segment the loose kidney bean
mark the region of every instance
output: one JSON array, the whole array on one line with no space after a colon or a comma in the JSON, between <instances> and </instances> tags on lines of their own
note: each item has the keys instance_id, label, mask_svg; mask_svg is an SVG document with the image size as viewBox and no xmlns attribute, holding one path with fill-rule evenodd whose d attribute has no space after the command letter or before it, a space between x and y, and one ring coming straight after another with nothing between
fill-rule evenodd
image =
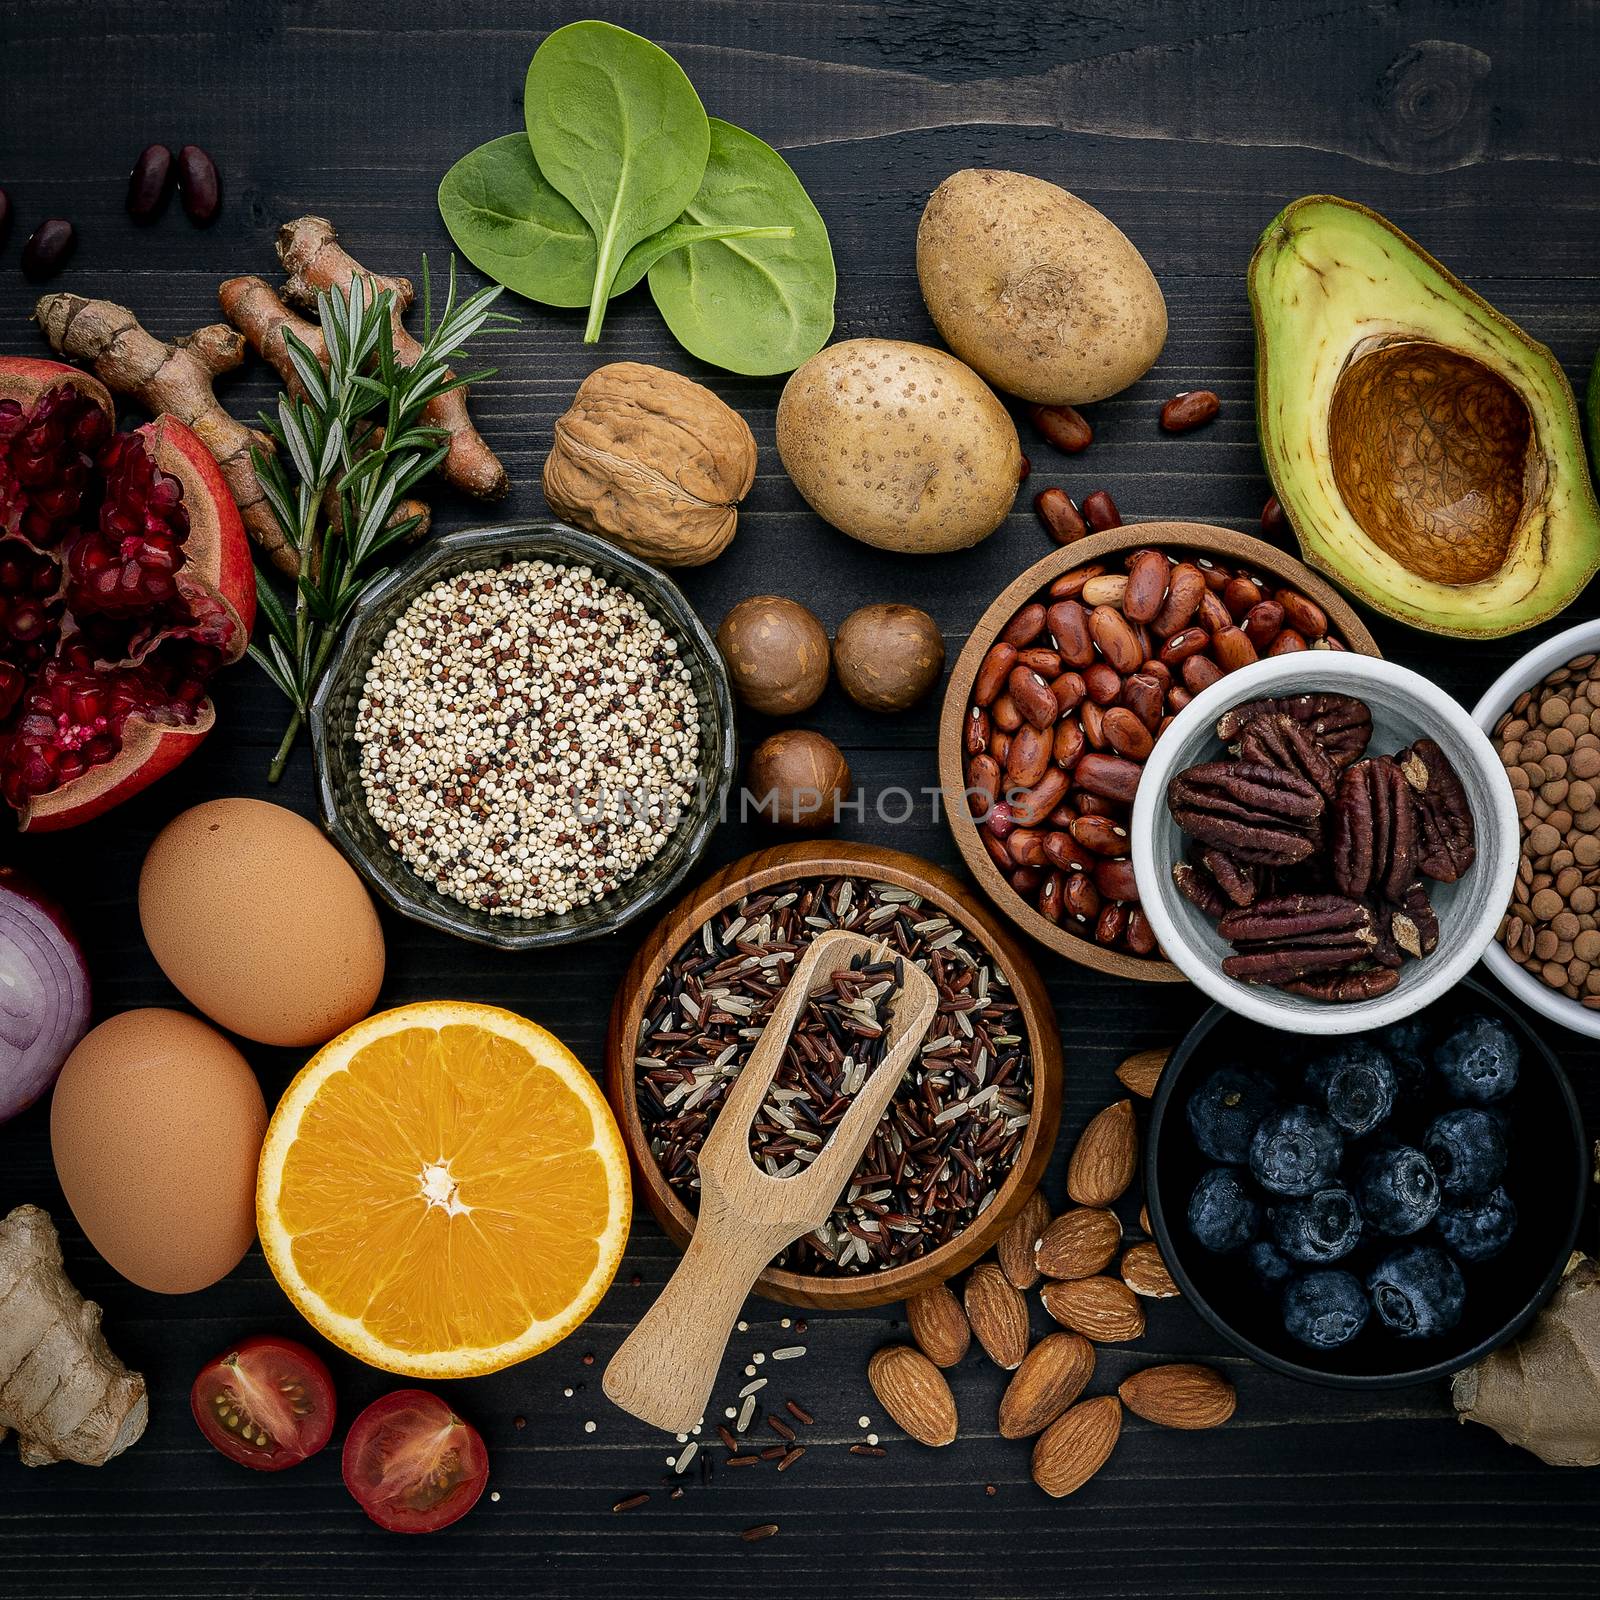
<instances>
[{"instance_id":1,"label":"loose kidney bean","mask_svg":"<svg viewBox=\"0 0 1600 1600\"><path fill-rule=\"evenodd\" d=\"M1132 862L1127 858L1099 861L1094 868L1094 881L1102 896L1116 901L1133 902L1138 900L1138 891Z\"/></svg>"},{"instance_id":2,"label":"loose kidney bean","mask_svg":"<svg viewBox=\"0 0 1600 1600\"><path fill-rule=\"evenodd\" d=\"M1309 640L1317 640L1327 633L1328 623L1326 613L1310 599L1292 589L1279 589L1275 597L1282 606L1288 623Z\"/></svg>"},{"instance_id":3,"label":"loose kidney bean","mask_svg":"<svg viewBox=\"0 0 1600 1600\"><path fill-rule=\"evenodd\" d=\"M1014 733L1006 765L1006 778L1011 785L1026 789L1039 782L1050 765L1053 739L1030 724L1025 724Z\"/></svg>"},{"instance_id":4,"label":"loose kidney bean","mask_svg":"<svg viewBox=\"0 0 1600 1600\"><path fill-rule=\"evenodd\" d=\"M1088 744L1095 749L1103 749L1106 742L1104 732L1104 710L1100 703L1092 699L1085 702L1080 709L1079 716L1084 736Z\"/></svg>"},{"instance_id":5,"label":"loose kidney bean","mask_svg":"<svg viewBox=\"0 0 1600 1600\"><path fill-rule=\"evenodd\" d=\"M1169 711L1174 715L1182 711L1190 702L1192 698L1192 694L1184 685L1175 685L1168 691L1167 700Z\"/></svg>"},{"instance_id":6,"label":"loose kidney bean","mask_svg":"<svg viewBox=\"0 0 1600 1600\"><path fill-rule=\"evenodd\" d=\"M1093 431L1090 425L1075 408L1069 405L1050 406L1035 405L1030 408L1030 416L1036 428L1049 442L1065 453L1076 454L1087 448L1093 439Z\"/></svg>"},{"instance_id":7,"label":"loose kidney bean","mask_svg":"<svg viewBox=\"0 0 1600 1600\"><path fill-rule=\"evenodd\" d=\"M1130 951L1136 955L1147 956L1155 951L1157 943L1153 929L1141 907L1132 905L1129 910L1125 936L1125 941Z\"/></svg>"},{"instance_id":8,"label":"loose kidney bean","mask_svg":"<svg viewBox=\"0 0 1600 1600\"><path fill-rule=\"evenodd\" d=\"M1088 622L1089 613L1077 599L1065 599L1056 602L1047 609L1047 629L1064 663L1080 669L1088 666L1096 659Z\"/></svg>"},{"instance_id":9,"label":"loose kidney bean","mask_svg":"<svg viewBox=\"0 0 1600 1600\"><path fill-rule=\"evenodd\" d=\"M1142 624L1151 622L1159 612L1166 595L1170 564L1165 554L1158 550L1143 550L1135 556L1129 566L1127 586L1124 593L1123 610L1129 621Z\"/></svg>"},{"instance_id":10,"label":"loose kidney bean","mask_svg":"<svg viewBox=\"0 0 1600 1600\"><path fill-rule=\"evenodd\" d=\"M1242 629L1231 626L1218 631L1213 638L1213 647L1217 663L1225 674L1235 671L1257 660L1258 656L1256 649Z\"/></svg>"},{"instance_id":11,"label":"loose kidney bean","mask_svg":"<svg viewBox=\"0 0 1600 1600\"><path fill-rule=\"evenodd\" d=\"M1101 564L1091 564L1076 569L1055 580L1048 591L1052 599L1060 600L1078 597L1086 583L1091 579L1104 573L1106 568Z\"/></svg>"},{"instance_id":12,"label":"loose kidney bean","mask_svg":"<svg viewBox=\"0 0 1600 1600\"><path fill-rule=\"evenodd\" d=\"M1024 483L1031 474L1031 462L1027 454L1021 454L1019 459L1018 478L1018 484Z\"/></svg>"},{"instance_id":13,"label":"loose kidney bean","mask_svg":"<svg viewBox=\"0 0 1600 1600\"><path fill-rule=\"evenodd\" d=\"M1221 629L1233 625L1234 617L1221 595L1208 589L1201 597L1195 620L1197 625L1214 634Z\"/></svg>"},{"instance_id":14,"label":"loose kidney bean","mask_svg":"<svg viewBox=\"0 0 1600 1600\"><path fill-rule=\"evenodd\" d=\"M1053 872L1046 876L1038 894L1038 907L1040 914L1053 924L1059 923L1063 913L1063 879L1059 873Z\"/></svg>"},{"instance_id":15,"label":"loose kidney bean","mask_svg":"<svg viewBox=\"0 0 1600 1600\"><path fill-rule=\"evenodd\" d=\"M1166 432L1177 433L1186 432L1213 419L1220 412L1220 398L1212 391L1203 389L1179 393L1165 403L1160 414L1160 425Z\"/></svg>"},{"instance_id":16,"label":"loose kidney bean","mask_svg":"<svg viewBox=\"0 0 1600 1600\"><path fill-rule=\"evenodd\" d=\"M1045 860L1043 846L1044 836L1035 829L1027 827L1015 827L1007 837L1006 841L1013 860L1018 866L1039 867Z\"/></svg>"},{"instance_id":17,"label":"loose kidney bean","mask_svg":"<svg viewBox=\"0 0 1600 1600\"><path fill-rule=\"evenodd\" d=\"M1273 657L1306 650L1308 646L1304 637L1292 628L1284 628L1273 641L1266 653L1269 657Z\"/></svg>"},{"instance_id":18,"label":"loose kidney bean","mask_svg":"<svg viewBox=\"0 0 1600 1600\"><path fill-rule=\"evenodd\" d=\"M1052 681L1050 686L1057 703L1058 712L1062 717L1076 709L1083 700L1087 692L1085 681L1082 675L1076 671L1066 671Z\"/></svg>"},{"instance_id":19,"label":"loose kidney bean","mask_svg":"<svg viewBox=\"0 0 1600 1600\"><path fill-rule=\"evenodd\" d=\"M1079 923L1088 923L1097 917L1101 909L1101 896L1086 872L1078 872L1067 878L1065 888L1065 909Z\"/></svg>"},{"instance_id":20,"label":"loose kidney bean","mask_svg":"<svg viewBox=\"0 0 1600 1600\"><path fill-rule=\"evenodd\" d=\"M1173 568L1169 578L1166 598L1156 616L1150 623L1151 630L1156 636L1165 639L1186 627L1194 615L1207 586L1201 569L1191 562L1179 562Z\"/></svg>"},{"instance_id":21,"label":"loose kidney bean","mask_svg":"<svg viewBox=\"0 0 1600 1600\"><path fill-rule=\"evenodd\" d=\"M1122 518L1114 501L1106 490L1096 490L1084 498L1081 509L1085 520L1091 529L1098 531L1106 531L1122 525Z\"/></svg>"},{"instance_id":22,"label":"loose kidney bean","mask_svg":"<svg viewBox=\"0 0 1600 1600\"><path fill-rule=\"evenodd\" d=\"M1074 766L1084 750L1085 736L1081 722L1074 717L1064 716L1056 725L1053 743L1053 759L1056 765L1068 770Z\"/></svg>"},{"instance_id":23,"label":"loose kidney bean","mask_svg":"<svg viewBox=\"0 0 1600 1600\"><path fill-rule=\"evenodd\" d=\"M1288 520L1277 495L1270 495L1264 505L1261 513L1260 524L1263 532L1270 537L1275 536L1286 529Z\"/></svg>"},{"instance_id":24,"label":"loose kidney bean","mask_svg":"<svg viewBox=\"0 0 1600 1600\"><path fill-rule=\"evenodd\" d=\"M1125 855L1129 846L1127 830L1105 817L1091 815L1078 817L1071 826L1070 833L1074 841L1098 856L1115 857Z\"/></svg>"},{"instance_id":25,"label":"loose kidney bean","mask_svg":"<svg viewBox=\"0 0 1600 1600\"><path fill-rule=\"evenodd\" d=\"M1127 910L1122 904L1110 903L1103 906L1096 922L1095 935L1096 942L1106 945L1115 945L1124 937L1127 921Z\"/></svg>"},{"instance_id":26,"label":"loose kidney bean","mask_svg":"<svg viewBox=\"0 0 1600 1600\"><path fill-rule=\"evenodd\" d=\"M1165 686L1146 670L1142 669L1127 680L1123 688L1121 698L1122 702L1151 734L1159 724Z\"/></svg>"},{"instance_id":27,"label":"loose kidney bean","mask_svg":"<svg viewBox=\"0 0 1600 1600\"><path fill-rule=\"evenodd\" d=\"M1134 711L1124 706L1113 706L1105 711L1103 719L1104 736L1112 749L1131 760L1142 761L1148 757L1153 747L1152 731Z\"/></svg>"},{"instance_id":28,"label":"loose kidney bean","mask_svg":"<svg viewBox=\"0 0 1600 1600\"><path fill-rule=\"evenodd\" d=\"M1095 606L1089 617L1090 636L1110 667L1120 674L1130 674L1136 670L1144 658L1145 653L1121 611L1110 605Z\"/></svg>"},{"instance_id":29,"label":"loose kidney bean","mask_svg":"<svg viewBox=\"0 0 1600 1600\"><path fill-rule=\"evenodd\" d=\"M1017 652L1015 646L1001 640L991 647L981 663L974 682L973 697L978 705L988 707L999 694L1016 659Z\"/></svg>"},{"instance_id":30,"label":"loose kidney bean","mask_svg":"<svg viewBox=\"0 0 1600 1600\"><path fill-rule=\"evenodd\" d=\"M1068 786L1068 776L1061 768L1051 767L1033 788L1012 799L1012 811L1018 822L1025 826L1033 827L1044 821L1066 793Z\"/></svg>"},{"instance_id":31,"label":"loose kidney bean","mask_svg":"<svg viewBox=\"0 0 1600 1600\"><path fill-rule=\"evenodd\" d=\"M1200 557L1196 562L1204 577L1207 586L1220 593L1225 588L1232 575L1228 570L1217 566L1215 562L1208 558Z\"/></svg>"},{"instance_id":32,"label":"loose kidney bean","mask_svg":"<svg viewBox=\"0 0 1600 1600\"><path fill-rule=\"evenodd\" d=\"M1071 800L1078 814L1086 816L1115 817L1122 815L1126 807L1116 802L1080 789L1072 792Z\"/></svg>"},{"instance_id":33,"label":"loose kidney bean","mask_svg":"<svg viewBox=\"0 0 1600 1600\"><path fill-rule=\"evenodd\" d=\"M1008 733L1013 733L1021 726L1024 719L1020 709L1008 691L995 700L990 708L992 719L995 726Z\"/></svg>"},{"instance_id":34,"label":"loose kidney bean","mask_svg":"<svg viewBox=\"0 0 1600 1600\"><path fill-rule=\"evenodd\" d=\"M1008 693L1027 722L1038 730L1052 729L1058 713L1056 699L1046 679L1030 667L1019 664L1012 671L1008 679Z\"/></svg>"},{"instance_id":35,"label":"loose kidney bean","mask_svg":"<svg viewBox=\"0 0 1600 1600\"><path fill-rule=\"evenodd\" d=\"M195 223L203 225L213 220L221 205L220 177L215 163L206 151L197 145L190 144L182 147L177 156L178 185L184 211Z\"/></svg>"},{"instance_id":36,"label":"loose kidney bean","mask_svg":"<svg viewBox=\"0 0 1600 1600\"><path fill-rule=\"evenodd\" d=\"M1191 694L1197 694L1221 679L1224 674L1222 668L1207 655L1193 655L1184 660L1181 668L1184 684Z\"/></svg>"},{"instance_id":37,"label":"loose kidney bean","mask_svg":"<svg viewBox=\"0 0 1600 1600\"><path fill-rule=\"evenodd\" d=\"M982 707L974 706L969 709L968 717L963 729L963 743L965 752L969 757L981 754L987 750L991 731L991 720L988 712Z\"/></svg>"},{"instance_id":38,"label":"loose kidney bean","mask_svg":"<svg viewBox=\"0 0 1600 1600\"><path fill-rule=\"evenodd\" d=\"M1240 625L1258 652L1267 648L1278 635L1284 625L1284 613L1281 604L1275 600L1264 599L1251 607Z\"/></svg>"},{"instance_id":39,"label":"loose kidney bean","mask_svg":"<svg viewBox=\"0 0 1600 1600\"><path fill-rule=\"evenodd\" d=\"M170 149L162 144L152 144L142 151L130 172L126 197L126 210L135 221L143 223L153 220L167 198L172 177L173 159Z\"/></svg>"},{"instance_id":40,"label":"loose kidney bean","mask_svg":"<svg viewBox=\"0 0 1600 1600\"><path fill-rule=\"evenodd\" d=\"M24 275L30 282L41 282L51 277L63 267L75 248L76 238L73 225L64 219L52 218L41 222L25 242L20 255L20 265Z\"/></svg>"},{"instance_id":41,"label":"loose kidney bean","mask_svg":"<svg viewBox=\"0 0 1600 1600\"><path fill-rule=\"evenodd\" d=\"M1009 880L1013 889L1025 897L1037 893L1042 886L1045 874L1036 868L1018 868L1011 873Z\"/></svg>"},{"instance_id":42,"label":"loose kidney bean","mask_svg":"<svg viewBox=\"0 0 1600 1600\"><path fill-rule=\"evenodd\" d=\"M973 758L967 768L967 795L969 808L977 817L993 811L1004 778L1000 764L991 754L983 753Z\"/></svg>"},{"instance_id":43,"label":"loose kidney bean","mask_svg":"<svg viewBox=\"0 0 1600 1600\"><path fill-rule=\"evenodd\" d=\"M1052 486L1035 494L1033 504L1037 515L1052 539L1059 545L1067 545L1086 535L1089 530L1082 514L1065 489Z\"/></svg>"},{"instance_id":44,"label":"loose kidney bean","mask_svg":"<svg viewBox=\"0 0 1600 1600\"><path fill-rule=\"evenodd\" d=\"M1055 866L1064 872L1079 874L1093 870L1095 857L1078 844L1068 831L1057 830L1046 834L1044 847L1046 858Z\"/></svg>"},{"instance_id":45,"label":"loose kidney bean","mask_svg":"<svg viewBox=\"0 0 1600 1600\"><path fill-rule=\"evenodd\" d=\"M1139 675L1146 676L1154 679L1164 691L1172 686L1173 679L1170 669L1163 663L1155 659L1147 659L1139 668Z\"/></svg>"},{"instance_id":46,"label":"loose kidney bean","mask_svg":"<svg viewBox=\"0 0 1600 1600\"><path fill-rule=\"evenodd\" d=\"M1138 764L1121 757L1089 752L1080 758L1074 773L1076 784L1085 790L1109 800L1131 803L1136 793L1142 770Z\"/></svg>"},{"instance_id":47,"label":"loose kidney bean","mask_svg":"<svg viewBox=\"0 0 1600 1600\"><path fill-rule=\"evenodd\" d=\"M989 752L1002 768L1008 759L1012 734L1003 730L996 730L991 737Z\"/></svg>"},{"instance_id":48,"label":"loose kidney bean","mask_svg":"<svg viewBox=\"0 0 1600 1600\"><path fill-rule=\"evenodd\" d=\"M1114 667L1103 661L1096 661L1084 671L1083 675L1088 698L1097 705L1104 706L1114 703L1120 695L1123 680Z\"/></svg>"},{"instance_id":49,"label":"loose kidney bean","mask_svg":"<svg viewBox=\"0 0 1600 1600\"><path fill-rule=\"evenodd\" d=\"M1204 627L1191 626L1172 635L1163 643L1159 656L1160 661L1170 666L1176 665L1208 648L1212 638Z\"/></svg>"},{"instance_id":50,"label":"loose kidney bean","mask_svg":"<svg viewBox=\"0 0 1600 1600\"><path fill-rule=\"evenodd\" d=\"M1045 621L1045 606L1039 602L1032 602L1022 608L1001 633L999 638L1019 650L1035 641L1043 628Z\"/></svg>"},{"instance_id":51,"label":"loose kidney bean","mask_svg":"<svg viewBox=\"0 0 1600 1600\"><path fill-rule=\"evenodd\" d=\"M1012 869L1011 858L1005 842L997 838L990 832L984 831L980 833L980 838L985 848L997 867L1008 874Z\"/></svg>"},{"instance_id":52,"label":"loose kidney bean","mask_svg":"<svg viewBox=\"0 0 1600 1600\"><path fill-rule=\"evenodd\" d=\"M1246 575L1239 575L1229 580L1222 592L1227 609L1234 620L1241 620L1252 607L1265 597L1265 592L1255 580Z\"/></svg>"}]
</instances>

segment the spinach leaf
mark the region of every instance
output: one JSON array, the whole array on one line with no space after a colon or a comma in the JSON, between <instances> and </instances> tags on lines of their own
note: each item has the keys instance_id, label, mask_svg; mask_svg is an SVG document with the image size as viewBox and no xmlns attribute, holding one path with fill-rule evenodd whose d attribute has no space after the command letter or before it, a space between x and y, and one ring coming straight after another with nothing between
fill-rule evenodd
<instances>
[{"instance_id":1,"label":"spinach leaf","mask_svg":"<svg viewBox=\"0 0 1600 1600\"><path fill-rule=\"evenodd\" d=\"M441 181L438 198L441 215L458 249L479 271L529 299L560 307L587 306L593 290L597 258L594 234L579 212L542 177L525 132L494 139L458 160ZM676 222L633 248L624 260L611 287L612 298L633 288L663 253L706 239L728 237L791 237L793 228L738 225L709 227Z\"/></svg>"},{"instance_id":2,"label":"spinach leaf","mask_svg":"<svg viewBox=\"0 0 1600 1600\"><path fill-rule=\"evenodd\" d=\"M644 38L601 21L583 21L555 30L538 48L527 70L524 101L528 137L539 170L555 190L569 201L593 229L596 265L584 342L598 340L606 306L625 256L633 246L676 221L699 189L709 151L709 122L692 84L672 57Z\"/></svg>"},{"instance_id":3,"label":"spinach leaf","mask_svg":"<svg viewBox=\"0 0 1600 1600\"><path fill-rule=\"evenodd\" d=\"M682 223L726 227L748 222L791 228L789 238L746 236L692 242L662 255L649 270L650 291L675 338L694 356L725 369L751 375L781 374L794 369L823 346L832 330L836 275L826 225L795 174L777 152L755 136L718 118L710 118L710 153L699 190L683 210Z\"/></svg>"}]
</instances>

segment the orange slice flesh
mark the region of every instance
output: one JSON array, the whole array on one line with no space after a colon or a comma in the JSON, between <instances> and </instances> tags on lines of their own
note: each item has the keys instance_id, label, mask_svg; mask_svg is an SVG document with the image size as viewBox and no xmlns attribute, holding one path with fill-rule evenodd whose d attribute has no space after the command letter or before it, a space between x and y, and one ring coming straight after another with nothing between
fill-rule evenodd
<instances>
[{"instance_id":1,"label":"orange slice flesh","mask_svg":"<svg viewBox=\"0 0 1600 1600\"><path fill-rule=\"evenodd\" d=\"M331 1341L374 1366L405 1375L448 1379L492 1372L545 1350L575 1329L593 1310L616 1272L627 1237L632 1201L623 1144L609 1107L583 1065L545 1029L496 1007L439 1001L407 1006L370 1017L327 1045L296 1078L273 1115L263 1147L257 1201L259 1232L269 1265L298 1310Z\"/></svg>"}]
</instances>

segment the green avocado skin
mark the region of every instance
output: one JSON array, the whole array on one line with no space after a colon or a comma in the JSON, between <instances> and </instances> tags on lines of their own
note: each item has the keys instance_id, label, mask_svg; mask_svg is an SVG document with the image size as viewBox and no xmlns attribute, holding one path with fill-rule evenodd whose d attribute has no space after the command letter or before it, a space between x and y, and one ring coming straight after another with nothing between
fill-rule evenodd
<instances>
[{"instance_id":1,"label":"green avocado skin","mask_svg":"<svg viewBox=\"0 0 1600 1600\"><path fill-rule=\"evenodd\" d=\"M1571 604L1600 566L1600 513L1586 460L1584 428L1572 387L1552 353L1488 303L1384 217L1350 200L1311 194L1291 203L1264 229L1249 267L1248 285L1256 336L1257 427L1267 473L1306 559L1367 605L1421 630L1462 638L1497 638L1541 623ZM1487 568L1463 559L1454 570L1435 565L1422 539L1404 532L1407 517L1419 529L1418 503L1369 531L1340 490L1345 459L1335 460L1330 422L1348 365L1377 350L1412 344L1432 347L1480 365L1511 388L1527 408L1530 428L1514 524L1502 526L1506 543ZM1600 364L1599 357L1588 391L1588 430L1600 471ZM1430 539L1450 538L1450 505L1425 530ZM1404 443L1394 463L1397 482L1417 474ZM1367 435L1386 423L1380 388ZM1369 485L1375 458L1369 450L1362 466Z\"/></svg>"},{"instance_id":2,"label":"green avocado skin","mask_svg":"<svg viewBox=\"0 0 1600 1600\"><path fill-rule=\"evenodd\" d=\"M1590 374L1586 394L1586 407L1589 445L1592 465L1596 476L1600 478L1600 352L1597 352Z\"/></svg>"}]
</instances>

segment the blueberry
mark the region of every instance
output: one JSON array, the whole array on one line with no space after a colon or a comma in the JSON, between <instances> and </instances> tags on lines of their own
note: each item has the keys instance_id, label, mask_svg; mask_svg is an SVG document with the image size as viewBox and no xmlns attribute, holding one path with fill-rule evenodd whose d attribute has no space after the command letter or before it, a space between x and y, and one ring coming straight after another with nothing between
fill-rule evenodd
<instances>
[{"instance_id":1,"label":"blueberry","mask_svg":"<svg viewBox=\"0 0 1600 1600\"><path fill-rule=\"evenodd\" d=\"M1249 1245L1248 1258L1259 1282L1265 1288L1276 1288L1287 1282L1294 1274L1294 1266L1284 1254L1272 1243L1262 1240Z\"/></svg>"},{"instance_id":2,"label":"blueberry","mask_svg":"<svg viewBox=\"0 0 1600 1600\"><path fill-rule=\"evenodd\" d=\"M1486 1260L1500 1253L1510 1241L1517 1224L1517 1210L1505 1188L1501 1185L1482 1197L1468 1199L1442 1206L1436 1219L1437 1230L1446 1244L1464 1261L1471 1262Z\"/></svg>"},{"instance_id":3,"label":"blueberry","mask_svg":"<svg viewBox=\"0 0 1600 1600\"><path fill-rule=\"evenodd\" d=\"M1354 1193L1366 1219L1381 1232L1400 1237L1413 1233L1428 1225L1440 1207L1439 1181L1426 1156L1420 1150L1404 1145L1386 1145L1369 1152L1359 1169Z\"/></svg>"},{"instance_id":4,"label":"blueberry","mask_svg":"<svg viewBox=\"0 0 1600 1600\"><path fill-rule=\"evenodd\" d=\"M1476 1108L1457 1108L1437 1116L1423 1136L1422 1147L1436 1173L1442 1195L1454 1199L1483 1194L1498 1183L1506 1168L1507 1154L1502 1124L1495 1114Z\"/></svg>"},{"instance_id":5,"label":"blueberry","mask_svg":"<svg viewBox=\"0 0 1600 1600\"><path fill-rule=\"evenodd\" d=\"M1278 1100L1269 1080L1259 1073L1234 1066L1218 1067L1189 1099L1187 1106L1188 1124L1199 1148L1214 1161L1242 1165L1248 1159L1251 1136L1266 1114L1274 1108Z\"/></svg>"},{"instance_id":6,"label":"blueberry","mask_svg":"<svg viewBox=\"0 0 1600 1600\"><path fill-rule=\"evenodd\" d=\"M1448 1254L1432 1246L1414 1246L1391 1253L1368 1276L1367 1285L1376 1312L1385 1326L1402 1338L1428 1338L1447 1332L1460 1322L1466 1290L1460 1269Z\"/></svg>"},{"instance_id":7,"label":"blueberry","mask_svg":"<svg viewBox=\"0 0 1600 1600\"><path fill-rule=\"evenodd\" d=\"M1261 1208L1234 1170L1224 1167L1211 1169L1202 1176L1189 1201L1188 1218L1190 1229L1197 1241L1208 1250L1223 1253L1239 1249L1256 1236L1261 1226Z\"/></svg>"},{"instance_id":8,"label":"blueberry","mask_svg":"<svg viewBox=\"0 0 1600 1600\"><path fill-rule=\"evenodd\" d=\"M1362 1233L1362 1216L1353 1197L1345 1188L1335 1186L1319 1190L1307 1197L1287 1201L1274 1207L1272 1213L1272 1236L1279 1250L1294 1261L1309 1263L1326 1263L1339 1259L1356 1247Z\"/></svg>"},{"instance_id":9,"label":"blueberry","mask_svg":"<svg viewBox=\"0 0 1600 1600\"><path fill-rule=\"evenodd\" d=\"M1282 1195L1305 1196L1333 1182L1342 1158L1343 1144L1338 1128L1321 1112L1301 1104L1266 1116L1252 1137L1249 1158L1251 1172L1263 1186Z\"/></svg>"},{"instance_id":10,"label":"blueberry","mask_svg":"<svg viewBox=\"0 0 1600 1600\"><path fill-rule=\"evenodd\" d=\"M1434 1053L1434 1066L1444 1078L1452 1094L1460 1100L1484 1104L1504 1098L1516 1085L1520 1063L1520 1046L1508 1026L1498 1019L1475 1014L1460 1021L1441 1042Z\"/></svg>"},{"instance_id":11,"label":"blueberry","mask_svg":"<svg viewBox=\"0 0 1600 1600\"><path fill-rule=\"evenodd\" d=\"M1324 1107L1334 1122L1348 1135L1359 1136L1372 1132L1388 1117L1393 1108L1398 1086L1394 1068L1386 1052L1367 1040L1354 1040L1316 1060L1307 1072L1306 1083L1309 1096Z\"/></svg>"},{"instance_id":12,"label":"blueberry","mask_svg":"<svg viewBox=\"0 0 1600 1600\"><path fill-rule=\"evenodd\" d=\"M1346 1344L1360 1332L1368 1317L1370 1305L1360 1283L1351 1273L1340 1270L1324 1270L1307 1274L1291 1284L1284 1294L1283 1319L1286 1331L1297 1340L1316 1349L1331 1350Z\"/></svg>"}]
</instances>

